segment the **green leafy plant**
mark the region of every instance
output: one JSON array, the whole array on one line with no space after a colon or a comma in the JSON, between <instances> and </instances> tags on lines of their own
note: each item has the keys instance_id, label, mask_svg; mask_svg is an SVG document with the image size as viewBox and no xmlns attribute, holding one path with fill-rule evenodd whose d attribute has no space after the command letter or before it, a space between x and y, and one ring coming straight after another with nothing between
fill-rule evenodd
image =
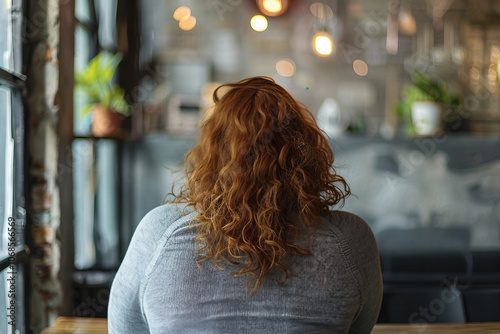
<instances>
[{"instance_id":1,"label":"green leafy plant","mask_svg":"<svg viewBox=\"0 0 500 334\"><path fill-rule=\"evenodd\" d=\"M128 116L131 114L131 108L124 98L125 92L118 84L111 84L113 76L122 58L122 54L112 54L106 51L102 51L90 61L87 67L84 71L75 74L75 78L76 84L75 89L83 94L87 102L82 111L82 117L90 112L95 105L98 104L107 109Z\"/></svg>"},{"instance_id":2,"label":"green leafy plant","mask_svg":"<svg viewBox=\"0 0 500 334\"><path fill-rule=\"evenodd\" d=\"M414 86L406 87L403 91L403 101L397 104L395 110L397 115L403 122L407 133L411 135L414 133L414 127L411 116L411 107L414 102L421 102L432 101L453 109L457 108L460 104L460 98L457 96L450 96L443 83L431 80L426 74L416 71L411 74L411 78L413 82Z\"/></svg>"}]
</instances>

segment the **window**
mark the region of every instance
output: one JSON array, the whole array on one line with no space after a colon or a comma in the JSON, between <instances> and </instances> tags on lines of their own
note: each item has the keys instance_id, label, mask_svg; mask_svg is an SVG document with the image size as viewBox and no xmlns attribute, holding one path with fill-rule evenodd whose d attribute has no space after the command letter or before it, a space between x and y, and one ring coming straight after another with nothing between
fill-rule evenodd
<instances>
[{"instance_id":1,"label":"window","mask_svg":"<svg viewBox=\"0 0 500 334\"><path fill-rule=\"evenodd\" d=\"M73 152L74 162L73 179L74 189L75 267L80 270L97 269L116 269L119 263L118 226L118 201L119 145L115 140L92 138L90 134L91 113L82 116L81 111L86 102L76 89L74 99L74 131L76 138L73 142ZM117 4L116 0L109 1L75 0L75 16L76 20L75 35L75 72L83 71L90 60L102 49L113 52L116 46L116 20Z\"/></svg>"},{"instance_id":2,"label":"window","mask_svg":"<svg viewBox=\"0 0 500 334\"><path fill-rule=\"evenodd\" d=\"M76 21L75 30L75 71L78 72L84 70L90 60L102 49L112 52L115 48L116 40L116 32L115 23L117 0L102 1L84 0L75 0L75 17ZM74 133L78 136L86 136L90 134L91 113L82 116L82 106L85 105L85 101L81 95L76 92L74 98Z\"/></svg>"},{"instance_id":3,"label":"window","mask_svg":"<svg viewBox=\"0 0 500 334\"><path fill-rule=\"evenodd\" d=\"M18 258L24 251L24 238L25 212L23 176L24 172L24 156L23 152L24 140L24 126L21 94L19 85L22 80L18 77L0 68L0 154L5 158L0 161L0 212L1 218L0 225L1 229L0 248L0 308L6 311L13 302L16 308L9 312L13 317L0 316L0 333L9 333L8 329L12 328L12 332L25 333L23 283L23 264Z\"/></svg>"},{"instance_id":4,"label":"window","mask_svg":"<svg viewBox=\"0 0 500 334\"><path fill-rule=\"evenodd\" d=\"M118 163L119 159L118 145L114 140L108 139L76 139L73 143L74 168L73 173L74 187L75 239L75 265L77 269L116 269L119 264L118 223L118 183L119 168Z\"/></svg>"},{"instance_id":5,"label":"window","mask_svg":"<svg viewBox=\"0 0 500 334\"><path fill-rule=\"evenodd\" d=\"M107 301L102 299L102 294L108 293L112 278L120 260L118 227L119 215L119 167L120 141L108 138L93 138L90 129L93 113L81 113L86 102L79 89L75 89L74 100L74 139L72 145L73 167L73 193L75 256L74 263L77 270L73 276L76 294L74 316L107 317ZM116 52L116 23L117 0L102 1L88 0L75 0L75 73L83 71L90 60L102 50ZM92 298L97 299L102 305L91 310L86 306Z\"/></svg>"},{"instance_id":6,"label":"window","mask_svg":"<svg viewBox=\"0 0 500 334\"><path fill-rule=\"evenodd\" d=\"M12 164L12 144L10 115L11 113L10 108L11 104L10 97L10 91L4 87L0 86L0 108L3 112L0 115L0 126L2 130L0 138L0 156L4 156L4 163L0 163L0 173L1 177L0 182L0 213L2 220L0 223L3 231L7 224L8 219L12 214L11 208L12 206ZM7 251L7 235L2 233L2 237L0 240L0 251L5 252Z\"/></svg>"},{"instance_id":7,"label":"window","mask_svg":"<svg viewBox=\"0 0 500 334\"><path fill-rule=\"evenodd\" d=\"M20 258L24 251L24 234L25 218L24 185L23 181L24 171L24 121L22 105L21 90L24 85L24 76L20 74L22 53L21 34L22 0L5 0L0 2L0 25L3 31L0 35L0 157L0 217L0 309L8 311L0 317L0 333L26 333L24 316L25 312L24 301L24 265Z\"/></svg>"},{"instance_id":8,"label":"window","mask_svg":"<svg viewBox=\"0 0 500 334\"><path fill-rule=\"evenodd\" d=\"M2 28L2 32L0 35L0 68L1 68L9 72L21 73L21 58L22 54L21 43L21 26L22 0L5 0L0 2L0 25Z\"/></svg>"}]
</instances>

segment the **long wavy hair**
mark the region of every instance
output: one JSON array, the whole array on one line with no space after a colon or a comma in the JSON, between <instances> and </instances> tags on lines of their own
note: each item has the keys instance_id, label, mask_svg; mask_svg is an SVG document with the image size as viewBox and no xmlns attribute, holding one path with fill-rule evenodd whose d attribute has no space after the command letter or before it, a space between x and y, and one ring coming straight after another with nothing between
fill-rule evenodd
<instances>
[{"instance_id":1,"label":"long wavy hair","mask_svg":"<svg viewBox=\"0 0 500 334\"><path fill-rule=\"evenodd\" d=\"M213 94L215 105L210 115L202 120L198 143L185 155L185 162L181 170L185 179L178 195L170 193L175 198L168 203L188 203L185 208L192 206L200 214L190 222L197 221L191 227L197 229L198 263L211 259L218 268L221 259L240 266L233 276L250 275L247 282L255 281L252 296L260 289L266 273L275 266L282 270L277 279L280 284L286 281L290 270L283 264L286 253L309 254L311 229L320 217L329 213L331 207L343 201L350 193L349 187L343 178L336 173L333 167L334 157L327 140L317 125L311 112L269 77L253 77L234 83L227 83L218 87ZM299 238L306 235L308 240L305 247L297 245ZM226 92L222 96L221 87Z\"/></svg>"}]
</instances>

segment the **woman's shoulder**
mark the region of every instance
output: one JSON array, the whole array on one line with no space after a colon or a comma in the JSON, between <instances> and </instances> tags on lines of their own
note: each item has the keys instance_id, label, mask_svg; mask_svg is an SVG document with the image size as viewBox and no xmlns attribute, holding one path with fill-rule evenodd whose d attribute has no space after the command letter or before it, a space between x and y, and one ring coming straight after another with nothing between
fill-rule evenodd
<instances>
[{"instance_id":1,"label":"woman's shoulder","mask_svg":"<svg viewBox=\"0 0 500 334\"><path fill-rule=\"evenodd\" d=\"M342 249L342 254L346 262L353 279L357 286L361 297L361 307L359 313L354 321L351 325L351 331L358 333L367 333L371 331L377 319L380 309L383 291L382 278L377 244L370 226L360 217L352 213L341 211L332 211L327 220L329 228L332 233L336 234Z\"/></svg>"},{"instance_id":2,"label":"woman's shoulder","mask_svg":"<svg viewBox=\"0 0 500 334\"><path fill-rule=\"evenodd\" d=\"M159 206L149 211L142 219L135 230L133 239L139 240L143 243L146 243L150 245L154 245L158 243L159 239L174 227L175 223L185 217L192 215L194 211L191 207L187 207L186 204L167 203Z\"/></svg>"},{"instance_id":3,"label":"woman's shoulder","mask_svg":"<svg viewBox=\"0 0 500 334\"><path fill-rule=\"evenodd\" d=\"M378 254L378 249L374 235L370 227L365 220L355 214L344 211L331 211L324 221L324 228L334 235L340 241L345 244L345 246L350 248L353 255L357 255L362 256L363 253L371 253Z\"/></svg>"},{"instance_id":4,"label":"woman's shoulder","mask_svg":"<svg viewBox=\"0 0 500 334\"><path fill-rule=\"evenodd\" d=\"M142 297L149 275L160 252L163 241L167 239L171 230L190 218L189 215L191 211L187 208L182 212L185 205L165 204L151 210L141 220L136 228L126 254L114 279L110 294L109 319L110 333L119 333L128 332L141 333L147 331L147 324L143 314Z\"/></svg>"},{"instance_id":5,"label":"woman's shoulder","mask_svg":"<svg viewBox=\"0 0 500 334\"><path fill-rule=\"evenodd\" d=\"M166 221L174 221L193 212L193 208L188 206L184 203L167 203L156 207L150 210L144 217L141 221L141 223L146 222L153 224L163 223Z\"/></svg>"},{"instance_id":6,"label":"woman's shoulder","mask_svg":"<svg viewBox=\"0 0 500 334\"><path fill-rule=\"evenodd\" d=\"M372 231L370 227L365 220L355 214L345 211L332 211L325 217L326 222L326 226L332 229L338 230L344 234L350 235L353 234L359 235L360 233L365 234L365 233L373 235Z\"/></svg>"},{"instance_id":7,"label":"woman's shoulder","mask_svg":"<svg viewBox=\"0 0 500 334\"><path fill-rule=\"evenodd\" d=\"M355 214L350 212L338 210L334 210L329 212L328 217L331 219L345 221L359 223L366 223L362 218Z\"/></svg>"}]
</instances>

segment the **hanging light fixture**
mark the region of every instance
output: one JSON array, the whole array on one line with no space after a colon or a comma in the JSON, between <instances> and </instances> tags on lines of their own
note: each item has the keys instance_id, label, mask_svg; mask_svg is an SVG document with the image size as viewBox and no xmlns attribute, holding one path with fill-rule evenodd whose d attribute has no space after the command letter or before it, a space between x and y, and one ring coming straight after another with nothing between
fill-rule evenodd
<instances>
[{"instance_id":1,"label":"hanging light fixture","mask_svg":"<svg viewBox=\"0 0 500 334\"><path fill-rule=\"evenodd\" d=\"M288 7L288 0L257 0L256 2L259 9L264 15L273 17L281 15L287 11Z\"/></svg>"},{"instance_id":2,"label":"hanging light fixture","mask_svg":"<svg viewBox=\"0 0 500 334\"><path fill-rule=\"evenodd\" d=\"M316 3L311 6L311 11L318 19L319 26L321 27L319 31L314 34L312 46L314 51L318 56L325 57L331 55L334 50L335 46L331 34L327 30L326 25L326 21L328 17L328 9L332 9L324 3ZM333 11L332 14L333 17Z\"/></svg>"},{"instance_id":3,"label":"hanging light fixture","mask_svg":"<svg viewBox=\"0 0 500 334\"><path fill-rule=\"evenodd\" d=\"M328 19L332 19L333 17L333 11L331 7L322 3L318 2L316 2L312 4L311 3L310 10L312 14L320 19L324 16Z\"/></svg>"}]
</instances>

